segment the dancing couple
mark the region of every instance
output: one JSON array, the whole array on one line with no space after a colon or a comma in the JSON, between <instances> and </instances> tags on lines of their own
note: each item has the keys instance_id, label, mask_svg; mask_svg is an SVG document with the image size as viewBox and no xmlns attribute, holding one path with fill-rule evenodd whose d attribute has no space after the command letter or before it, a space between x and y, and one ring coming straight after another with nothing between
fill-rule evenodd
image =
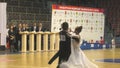
<instances>
[{"instance_id":1,"label":"dancing couple","mask_svg":"<svg viewBox=\"0 0 120 68\"><path fill-rule=\"evenodd\" d=\"M57 68L98 68L97 65L96 65L89 61L89 59L88 59L80 48L81 42L80 35L79 35L82 30L82 26L80 26L76 27L74 32L73 32L71 35L68 31L69 26L67 22L63 22L61 26L62 26L62 30L59 32L60 36L60 42L59 51L52 57L48 63L49 64L51 64L58 56L59 58L58 64Z\"/></svg>"}]
</instances>

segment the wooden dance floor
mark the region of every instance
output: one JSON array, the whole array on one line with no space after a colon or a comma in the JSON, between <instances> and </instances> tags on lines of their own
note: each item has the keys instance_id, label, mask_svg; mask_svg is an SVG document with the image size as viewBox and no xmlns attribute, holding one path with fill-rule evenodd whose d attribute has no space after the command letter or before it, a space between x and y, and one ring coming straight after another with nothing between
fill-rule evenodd
<instances>
[{"instance_id":1,"label":"wooden dance floor","mask_svg":"<svg viewBox=\"0 0 120 68\"><path fill-rule=\"evenodd\" d=\"M56 67L58 60L59 59L55 60L55 62L53 64L49 65L47 64L49 60L56 52L57 51L51 51L47 52L37 52L31 53L27 52L29 53L25 53L9 54L1 54L0 57L0 68L56 68ZM84 50L84 52L86 55L90 60L92 62L99 66L99 68L120 68L120 62L119 64L120 59L119 61L120 57L120 49L98 49L96 50ZM103 59L107 59L105 60L104 61L108 60L110 62L104 62L103 63ZM112 63L112 59L119 59L117 60L113 60L113 61Z\"/></svg>"}]
</instances>

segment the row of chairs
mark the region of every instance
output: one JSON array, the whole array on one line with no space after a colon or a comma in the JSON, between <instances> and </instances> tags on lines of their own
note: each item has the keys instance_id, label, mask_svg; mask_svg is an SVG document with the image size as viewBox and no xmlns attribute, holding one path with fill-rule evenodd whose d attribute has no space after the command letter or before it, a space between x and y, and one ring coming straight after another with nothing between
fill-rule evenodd
<instances>
[{"instance_id":1,"label":"row of chairs","mask_svg":"<svg viewBox=\"0 0 120 68\"><path fill-rule=\"evenodd\" d=\"M97 43L91 43L93 44L89 43L81 43L83 44L79 47L83 50L90 49L100 49L107 48L105 49L110 48L111 48L111 45L109 44L102 44L104 45Z\"/></svg>"}]
</instances>

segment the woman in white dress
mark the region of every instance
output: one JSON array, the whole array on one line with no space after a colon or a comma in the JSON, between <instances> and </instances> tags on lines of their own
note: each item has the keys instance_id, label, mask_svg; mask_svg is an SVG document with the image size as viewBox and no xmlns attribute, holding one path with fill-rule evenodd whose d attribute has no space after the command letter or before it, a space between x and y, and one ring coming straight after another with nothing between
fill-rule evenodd
<instances>
[{"instance_id":1,"label":"woman in white dress","mask_svg":"<svg viewBox=\"0 0 120 68\"><path fill-rule=\"evenodd\" d=\"M71 39L71 54L67 62L65 62L61 63L60 68L98 68L98 66L94 64L88 59L80 48L80 44L81 46L80 41L80 37L79 33L81 32L82 28L82 26L78 26L80 27L76 27L75 32L75 34L72 34L71 38L72 37L74 36L74 39ZM76 39L75 40L75 38L76 38Z\"/></svg>"}]
</instances>

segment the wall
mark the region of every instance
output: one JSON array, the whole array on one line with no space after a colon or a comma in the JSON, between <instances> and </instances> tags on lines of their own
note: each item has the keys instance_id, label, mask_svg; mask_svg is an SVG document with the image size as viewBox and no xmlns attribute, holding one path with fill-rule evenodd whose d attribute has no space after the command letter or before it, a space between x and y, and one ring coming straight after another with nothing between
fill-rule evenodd
<instances>
[{"instance_id":1,"label":"wall","mask_svg":"<svg viewBox=\"0 0 120 68\"><path fill-rule=\"evenodd\" d=\"M8 23L14 22L16 23L20 22L25 23L23 22L30 23L37 22L41 21L46 28L50 29L51 23L51 7L50 9L51 4L55 3L57 4L72 5L79 6L83 6L92 7L101 8L105 9L106 19L105 18L106 22L106 27L109 28L106 32L110 33L108 32L113 32L114 35L120 35L120 23L119 25L120 18L119 20L120 15L119 10L120 12L119 3L120 5L120 0L0 0L0 2L6 2L8 3L7 12L7 16L8 20L7 18Z\"/></svg>"},{"instance_id":2,"label":"wall","mask_svg":"<svg viewBox=\"0 0 120 68\"><path fill-rule=\"evenodd\" d=\"M42 22L44 27L50 28L50 21L51 17L50 19L51 16L49 11L45 6L43 2L44 1L32 0L0 0L0 2L7 2L7 22L8 24L13 23L17 24L18 23L29 23L30 24L34 22L39 23L37 22Z\"/></svg>"}]
</instances>

